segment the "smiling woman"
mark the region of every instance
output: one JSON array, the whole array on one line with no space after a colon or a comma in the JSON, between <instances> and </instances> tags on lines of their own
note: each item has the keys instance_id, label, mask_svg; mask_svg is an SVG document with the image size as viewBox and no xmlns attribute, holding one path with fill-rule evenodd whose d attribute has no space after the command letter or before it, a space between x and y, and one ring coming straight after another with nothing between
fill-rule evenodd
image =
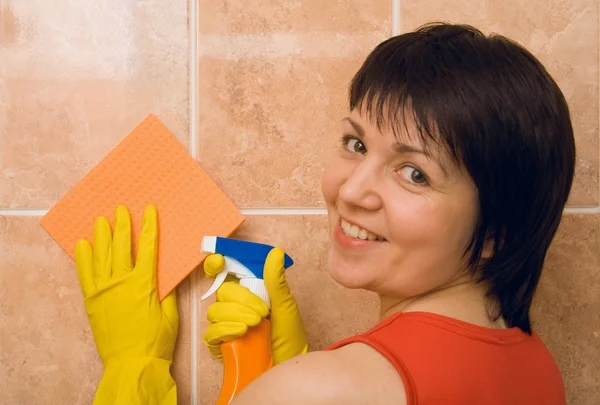
<instances>
[{"instance_id":1,"label":"smiling woman","mask_svg":"<svg viewBox=\"0 0 600 405\"><path fill-rule=\"evenodd\" d=\"M335 280L348 288L364 288L398 298L416 297L434 288L464 281L469 278L463 252L473 234L478 214L477 190L468 173L453 163L444 149L437 147L424 147L418 137L408 135L417 131L414 123L406 123L407 133L396 138L392 130L379 130L373 120L369 120L364 111L354 110L343 123L344 135L339 153L332 158L324 172L322 186L328 209L333 242L329 255L329 268ZM379 257L378 266L374 267L372 261L373 254ZM370 241L364 234L374 234L378 240Z\"/></svg>"},{"instance_id":2,"label":"smiling woman","mask_svg":"<svg viewBox=\"0 0 600 405\"><path fill-rule=\"evenodd\" d=\"M325 351L300 355L305 337L300 317L275 257L267 261L264 277L276 280L268 286L270 295L284 297L280 304L275 299L271 314L274 353L281 353L279 365L248 386L233 403L238 404L276 404L285 396L287 404L565 404L565 395L561 375L551 354L531 327L529 313L547 250L557 229L571 187L575 158L574 138L567 104L558 86L533 55L514 42L500 36L487 36L469 26L435 24L389 39L375 48L351 82L349 114L341 123L341 142L323 173L322 190L327 204L331 236L328 265L331 276L344 287L366 289L380 294L381 322L366 333L334 344ZM224 326L228 322L245 323L242 316L217 317L214 308L211 327ZM225 333L210 341L211 346L235 337Z\"/></svg>"}]
</instances>

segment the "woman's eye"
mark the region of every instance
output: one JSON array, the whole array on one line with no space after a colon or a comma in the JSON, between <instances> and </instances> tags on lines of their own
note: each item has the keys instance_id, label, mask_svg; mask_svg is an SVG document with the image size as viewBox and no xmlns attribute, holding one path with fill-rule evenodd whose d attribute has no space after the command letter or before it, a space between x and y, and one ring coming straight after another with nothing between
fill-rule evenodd
<instances>
[{"instance_id":1,"label":"woman's eye","mask_svg":"<svg viewBox=\"0 0 600 405\"><path fill-rule=\"evenodd\" d=\"M343 139L343 143L345 148L350 152L355 153L365 154L367 151L365 146L363 142L355 137L345 136Z\"/></svg>"},{"instance_id":2,"label":"woman's eye","mask_svg":"<svg viewBox=\"0 0 600 405\"><path fill-rule=\"evenodd\" d=\"M426 175L421 171L411 166L406 166L402 168L401 167L400 171L403 178L408 181L418 185L424 185L428 183L428 179Z\"/></svg>"}]
</instances>

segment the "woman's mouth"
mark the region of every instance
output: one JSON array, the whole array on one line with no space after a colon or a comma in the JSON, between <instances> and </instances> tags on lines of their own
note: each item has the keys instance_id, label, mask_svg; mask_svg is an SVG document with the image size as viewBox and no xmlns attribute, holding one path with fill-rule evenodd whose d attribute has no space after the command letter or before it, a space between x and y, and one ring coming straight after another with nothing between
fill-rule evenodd
<instances>
[{"instance_id":1,"label":"woman's mouth","mask_svg":"<svg viewBox=\"0 0 600 405\"><path fill-rule=\"evenodd\" d=\"M343 233L348 236L352 238L371 241L384 241L385 239L377 235L372 233L369 231L347 221L341 218L340 222Z\"/></svg>"}]
</instances>

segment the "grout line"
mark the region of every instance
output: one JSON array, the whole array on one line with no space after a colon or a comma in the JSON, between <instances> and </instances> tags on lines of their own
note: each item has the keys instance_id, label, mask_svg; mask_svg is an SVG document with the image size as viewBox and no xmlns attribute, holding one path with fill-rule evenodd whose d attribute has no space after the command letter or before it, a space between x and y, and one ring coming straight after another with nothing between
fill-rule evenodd
<instances>
[{"instance_id":1,"label":"grout line","mask_svg":"<svg viewBox=\"0 0 600 405\"><path fill-rule=\"evenodd\" d=\"M199 289L198 271L193 271L190 275L190 285L191 297L190 301L191 309L191 369L191 405L197 405L198 403L199 390L198 383L198 313L200 310L198 302L199 302L197 290Z\"/></svg>"},{"instance_id":2,"label":"grout line","mask_svg":"<svg viewBox=\"0 0 600 405\"><path fill-rule=\"evenodd\" d=\"M567 214L579 214L583 213L590 214L600 213L600 206L593 207L591 206L589 207L568 207L564 209L564 213Z\"/></svg>"},{"instance_id":3,"label":"grout line","mask_svg":"<svg viewBox=\"0 0 600 405\"><path fill-rule=\"evenodd\" d=\"M30 216L34 217L43 216L49 211L46 209L0 209L0 216Z\"/></svg>"},{"instance_id":4,"label":"grout line","mask_svg":"<svg viewBox=\"0 0 600 405\"><path fill-rule=\"evenodd\" d=\"M243 215L253 216L264 215L327 215L327 208L287 208L283 207L275 208L266 208L241 208L240 210ZM44 209L0 209L0 216L15 216L34 217L43 216L49 211ZM600 213L600 206L583 206L581 207L568 207L564 209L564 214L589 213Z\"/></svg>"},{"instance_id":5,"label":"grout line","mask_svg":"<svg viewBox=\"0 0 600 405\"><path fill-rule=\"evenodd\" d=\"M598 191L597 189L599 200L600 198L600 183L598 186ZM600 128L600 112L598 115L598 124ZM600 21L600 8L597 16ZM598 170L598 174L600 177L600 166L599 164ZM600 152L600 143L599 141L598 148L599 154ZM600 53L598 56L598 61L600 64ZM598 77L600 81L600 72L598 72ZM596 39L600 39L600 33L599 31L598 38ZM600 105L597 110L599 113L600 111Z\"/></svg>"},{"instance_id":6,"label":"grout line","mask_svg":"<svg viewBox=\"0 0 600 405\"><path fill-rule=\"evenodd\" d=\"M392 35L395 36L400 34L400 0L392 0Z\"/></svg>"},{"instance_id":7,"label":"grout line","mask_svg":"<svg viewBox=\"0 0 600 405\"><path fill-rule=\"evenodd\" d=\"M189 55L190 60L189 65L189 114L190 146L189 151L192 157L196 159L198 154L197 145L198 147L197 130L197 108L198 104L197 99L197 35L197 24L196 20L197 14L196 6L197 0L190 0L190 17L189 28L190 32L189 39L189 44L190 48Z\"/></svg>"},{"instance_id":8,"label":"grout line","mask_svg":"<svg viewBox=\"0 0 600 405\"><path fill-rule=\"evenodd\" d=\"M190 152L191 156L196 160L198 155L198 145L197 122L198 112L197 89L198 91L197 80L198 69L197 62L197 51L198 44L197 40L198 26L198 0L190 0L189 5L189 45L190 49L189 54L189 93ZM191 293L190 302L191 307L190 311L191 325L191 387L191 405L197 405L199 393L198 388L198 319L199 303L197 291L198 287L198 281L197 274L193 272L190 279L190 289Z\"/></svg>"},{"instance_id":9,"label":"grout line","mask_svg":"<svg viewBox=\"0 0 600 405\"><path fill-rule=\"evenodd\" d=\"M249 208L240 208L241 214L250 216L255 215L327 215L327 208L314 208L306 207L294 208L278 207L274 208L266 207L253 207ZM44 209L0 209L0 215L7 216L43 216L49 211Z\"/></svg>"},{"instance_id":10,"label":"grout line","mask_svg":"<svg viewBox=\"0 0 600 405\"><path fill-rule=\"evenodd\" d=\"M327 215L327 208L286 208L280 207L278 208L244 208L240 209L242 214L251 216L254 215Z\"/></svg>"}]
</instances>

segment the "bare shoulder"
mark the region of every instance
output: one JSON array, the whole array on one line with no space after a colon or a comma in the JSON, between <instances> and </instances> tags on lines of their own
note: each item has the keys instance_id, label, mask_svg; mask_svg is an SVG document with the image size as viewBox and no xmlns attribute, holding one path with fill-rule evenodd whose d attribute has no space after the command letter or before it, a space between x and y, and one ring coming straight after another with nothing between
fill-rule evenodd
<instances>
[{"instance_id":1,"label":"bare shoulder","mask_svg":"<svg viewBox=\"0 0 600 405\"><path fill-rule=\"evenodd\" d=\"M251 384L233 401L232 405L262 404L266 405L286 403L290 405L301 404L306 405L363 404L367 403L375 405L398 404L406 404L406 396L403 383L398 373L385 357L369 346L359 343L354 343L333 351L312 352L292 359L275 367L260 377Z\"/></svg>"}]
</instances>

